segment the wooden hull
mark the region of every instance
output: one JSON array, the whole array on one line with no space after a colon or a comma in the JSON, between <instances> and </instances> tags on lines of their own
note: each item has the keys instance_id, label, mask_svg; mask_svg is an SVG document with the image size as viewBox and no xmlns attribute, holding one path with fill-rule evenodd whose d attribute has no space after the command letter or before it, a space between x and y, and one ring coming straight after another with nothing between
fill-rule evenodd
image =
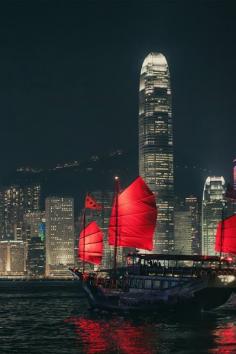
<instances>
[{"instance_id":1,"label":"wooden hull","mask_svg":"<svg viewBox=\"0 0 236 354\"><path fill-rule=\"evenodd\" d=\"M99 288L83 283L82 287L86 294L90 305L92 308L96 308L101 310L125 312L129 311L142 312L182 311L194 311L211 310L225 304L230 297L233 291L231 288L215 287L202 287L191 292L185 293L176 291L173 293L170 288L161 293L157 292L153 294L133 293L111 290L105 293Z\"/></svg>"}]
</instances>

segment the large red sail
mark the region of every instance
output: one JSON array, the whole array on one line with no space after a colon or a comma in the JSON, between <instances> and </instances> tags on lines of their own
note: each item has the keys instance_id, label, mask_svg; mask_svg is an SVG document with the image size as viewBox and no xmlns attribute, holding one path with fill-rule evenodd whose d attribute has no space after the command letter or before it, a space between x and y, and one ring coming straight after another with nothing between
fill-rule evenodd
<instances>
[{"instance_id":1,"label":"large red sail","mask_svg":"<svg viewBox=\"0 0 236 354\"><path fill-rule=\"evenodd\" d=\"M113 204L110 220L109 229L109 245L115 245L116 227L118 224L117 237L117 246L141 248L147 250L153 250L153 237L156 224L157 212L155 196L148 187L141 177L138 177L131 185L118 195L118 207L116 204L116 198Z\"/></svg>"},{"instance_id":2,"label":"large red sail","mask_svg":"<svg viewBox=\"0 0 236 354\"><path fill-rule=\"evenodd\" d=\"M86 262L98 265L99 264L101 263L103 248L103 234L98 226L96 222L90 222L85 229L81 231L79 239L78 251L78 255L80 259L85 261Z\"/></svg>"},{"instance_id":3,"label":"large red sail","mask_svg":"<svg viewBox=\"0 0 236 354\"><path fill-rule=\"evenodd\" d=\"M230 253L236 254L236 215L227 218L220 222L218 225L216 234L215 249L217 252Z\"/></svg>"}]
</instances>

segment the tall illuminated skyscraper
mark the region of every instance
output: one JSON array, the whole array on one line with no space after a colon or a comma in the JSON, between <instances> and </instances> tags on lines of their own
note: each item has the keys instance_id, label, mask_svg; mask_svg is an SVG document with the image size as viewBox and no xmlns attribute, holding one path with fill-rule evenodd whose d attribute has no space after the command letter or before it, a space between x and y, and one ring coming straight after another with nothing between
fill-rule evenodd
<instances>
[{"instance_id":1,"label":"tall illuminated skyscraper","mask_svg":"<svg viewBox=\"0 0 236 354\"><path fill-rule=\"evenodd\" d=\"M52 197L48 197L46 200L46 277L70 277L70 274L68 270L69 267L74 266L74 202L72 198Z\"/></svg>"},{"instance_id":2,"label":"tall illuminated skyscraper","mask_svg":"<svg viewBox=\"0 0 236 354\"><path fill-rule=\"evenodd\" d=\"M142 177L147 183L156 196L157 200L158 214L158 221L155 236L153 252L164 253L172 253L174 246L174 188L173 165L173 139L172 116L171 99L170 76L168 65L165 56L160 53L150 53L144 60L141 71L139 93L139 172Z\"/></svg>"},{"instance_id":3,"label":"tall illuminated skyscraper","mask_svg":"<svg viewBox=\"0 0 236 354\"><path fill-rule=\"evenodd\" d=\"M212 176L207 178L205 182L203 193L202 208L202 255L215 255L215 239L217 224L225 217L224 213L225 207L225 201L224 197L225 191L225 181L223 177L218 177Z\"/></svg>"}]
</instances>

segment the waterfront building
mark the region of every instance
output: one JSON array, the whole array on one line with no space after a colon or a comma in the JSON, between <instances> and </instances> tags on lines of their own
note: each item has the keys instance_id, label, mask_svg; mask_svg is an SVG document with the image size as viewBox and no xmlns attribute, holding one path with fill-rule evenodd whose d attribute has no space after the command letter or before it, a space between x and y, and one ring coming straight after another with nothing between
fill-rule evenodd
<instances>
[{"instance_id":1,"label":"waterfront building","mask_svg":"<svg viewBox=\"0 0 236 354\"><path fill-rule=\"evenodd\" d=\"M191 217L191 254L193 255L197 255L201 254L201 247L200 226L200 214L198 198L194 196L190 196L185 198L185 205L187 210L189 210Z\"/></svg>"},{"instance_id":2,"label":"waterfront building","mask_svg":"<svg viewBox=\"0 0 236 354\"><path fill-rule=\"evenodd\" d=\"M33 237L40 237L43 241L45 238L45 223L46 221L45 216L45 212L43 211L35 211L37 212L33 212L24 214L23 219L26 234L28 235L26 236L27 240L29 240Z\"/></svg>"},{"instance_id":3,"label":"waterfront building","mask_svg":"<svg viewBox=\"0 0 236 354\"><path fill-rule=\"evenodd\" d=\"M189 196L182 200L177 200L175 207L175 217L174 221L175 239L175 254L183 254L196 255L200 254L200 222L199 207L197 198L193 196Z\"/></svg>"},{"instance_id":4,"label":"waterfront building","mask_svg":"<svg viewBox=\"0 0 236 354\"><path fill-rule=\"evenodd\" d=\"M202 204L202 255L215 255L215 238L217 225L225 216L225 200L224 196L225 192L225 181L223 177L209 176L206 180L204 186Z\"/></svg>"},{"instance_id":5,"label":"waterfront building","mask_svg":"<svg viewBox=\"0 0 236 354\"><path fill-rule=\"evenodd\" d=\"M30 278L40 278L44 277L45 273L45 242L41 237L37 236L33 236L29 241L28 243L27 264L27 274L28 274Z\"/></svg>"},{"instance_id":6,"label":"waterfront building","mask_svg":"<svg viewBox=\"0 0 236 354\"><path fill-rule=\"evenodd\" d=\"M192 254L192 243L191 222L191 212L186 207L182 207L177 210L175 210L174 217L174 221L175 243L175 253L184 255L188 254Z\"/></svg>"},{"instance_id":7,"label":"waterfront building","mask_svg":"<svg viewBox=\"0 0 236 354\"><path fill-rule=\"evenodd\" d=\"M150 53L145 59L142 66L140 78L139 95L139 171L140 175L145 181L156 196L157 200L158 216L158 222L155 236L153 253L171 253L174 248L174 186L173 163L173 138L172 115L171 97L170 76L168 64L164 55L160 53Z\"/></svg>"},{"instance_id":8,"label":"waterfront building","mask_svg":"<svg viewBox=\"0 0 236 354\"><path fill-rule=\"evenodd\" d=\"M23 217L25 213L32 212L40 210L41 188L39 184L32 184L34 185L25 186L13 185L3 189L0 194L0 208L1 218L0 222L1 239L6 240L24 240L24 233L22 227Z\"/></svg>"},{"instance_id":9,"label":"waterfront building","mask_svg":"<svg viewBox=\"0 0 236 354\"><path fill-rule=\"evenodd\" d=\"M75 243L74 234L74 205L73 198L55 197L48 197L46 200L46 277L71 277L68 268L74 266L74 241Z\"/></svg>"},{"instance_id":10,"label":"waterfront building","mask_svg":"<svg viewBox=\"0 0 236 354\"><path fill-rule=\"evenodd\" d=\"M1 241L0 244L0 276L13 276L11 277L24 276L26 273L26 252L27 254L25 242L21 241Z\"/></svg>"}]
</instances>

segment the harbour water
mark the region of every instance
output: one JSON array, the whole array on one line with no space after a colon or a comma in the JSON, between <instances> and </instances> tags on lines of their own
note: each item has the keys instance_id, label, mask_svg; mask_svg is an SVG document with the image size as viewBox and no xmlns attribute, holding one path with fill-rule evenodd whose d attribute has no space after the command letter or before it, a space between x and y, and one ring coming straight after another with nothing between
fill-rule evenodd
<instances>
[{"instance_id":1,"label":"harbour water","mask_svg":"<svg viewBox=\"0 0 236 354\"><path fill-rule=\"evenodd\" d=\"M168 313L160 316L156 314L144 316L123 316L89 311L87 302L79 288L68 283L58 286L47 285L22 287L19 282L19 286L0 287L0 353L58 354L63 353L73 354L78 353L125 353L129 354L144 353L236 353L236 300L232 300L229 306L213 312L197 314L180 314L176 315Z\"/></svg>"}]
</instances>

